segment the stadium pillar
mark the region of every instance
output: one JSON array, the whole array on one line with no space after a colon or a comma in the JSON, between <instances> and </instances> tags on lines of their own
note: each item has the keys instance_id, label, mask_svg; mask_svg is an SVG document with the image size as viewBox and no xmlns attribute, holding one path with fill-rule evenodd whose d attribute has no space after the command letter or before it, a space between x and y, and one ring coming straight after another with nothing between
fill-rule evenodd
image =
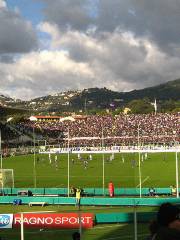
<instances>
[{"instance_id":1,"label":"stadium pillar","mask_svg":"<svg viewBox=\"0 0 180 240\"><path fill-rule=\"evenodd\" d=\"M3 194L3 188L4 188L3 184L3 180L2 169L3 165L2 152L1 138L1 128L0 131L0 152L1 166L1 180L0 178L1 186L1 191Z\"/></svg>"},{"instance_id":2,"label":"stadium pillar","mask_svg":"<svg viewBox=\"0 0 180 240\"><path fill-rule=\"evenodd\" d=\"M139 172L139 185L140 197L141 199L142 193L142 189L141 174L141 161L140 146L140 137L139 128L140 124L138 124L138 158Z\"/></svg>"},{"instance_id":3,"label":"stadium pillar","mask_svg":"<svg viewBox=\"0 0 180 240\"><path fill-rule=\"evenodd\" d=\"M36 171L36 155L35 150L36 152L35 145L35 133L34 124L33 127L33 172L34 184L34 188L38 187L37 186ZM37 118L33 116L32 115L29 119L34 122L35 121L37 121Z\"/></svg>"},{"instance_id":4,"label":"stadium pillar","mask_svg":"<svg viewBox=\"0 0 180 240\"><path fill-rule=\"evenodd\" d=\"M177 147L176 150L175 154L176 158L176 189L177 189L176 193L176 197L179 198L179 180L178 167L178 160L177 151Z\"/></svg>"},{"instance_id":5,"label":"stadium pillar","mask_svg":"<svg viewBox=\"0 0 180 240\"><path fill-rule=\"evenodd\" d=\"M21 240L24 240L24 222L23 213L20 214L21 221L20 219L21 227Z\"/></svg>"},{"instance_id":6,"label":"stadium pillar","mask_svg":"<svg viewBox=\"0 0 180 240\"><path fill-rule=\"evenodd\" d=\"M67 188L68 192L68 196L69 198L70 190L70 150L69 137L70 137L69 134L69 126L68 128L68 184Z\"/></svg>"},{"instance_id":7,"label":"stadium pillar","mask_svg":"<svg viewBox=\"0 0 180 240\"><path fill-rule=\"evenodd\" d=\"M137 207L135 203L134 208L134 239L137 240L137 211L136 207Z\"/></svg>"},{"instance_id":8,"label":"stadium pillar","mask_svg":"<svg viewBox=\"0 0 180 240\"><path fill-rule=\"evenodd\" d=\"M105 195L105 168L104 153L104 140L103 127L102 128L102 159L103 163L102 166L103 170L102 168L103 182L103 195Z\"/></svg>"},{"instance_id":9,"label":"stadium pillar","mask_svg":"<svg viewBox=\"0 0 180 240\"><path fill-rule=\"evenodd\" d=\"M174 137L174 141L175 155L176 169L176 197L179 198L179 171L178 168L179 170L178 161L178 150L177 152L178 146L178 142L176 142L176 133L177 135L176 131L173 131Z\"/></svg>"},{"instance_id":10,"label":"stadium pillar","mask_svg":"<svg viewBox=\"0 0 180 240\"><path fill-rule=\"evenodd\" d=\"M35 153L36 155L35 150L36 152L35 145L35 134L34 125L33 128L33 164L34 168L33 166L34 172L33 170L34 174L34 187L35 189L37 185L36 172L36 158Z\"/></svg>"},{"instance_id":11,"label":"stadium pillar","mask_svg":"<svg viewBox=\"0 0 180 240\"><path fill-rule=\"evenodd\" d=\"M80 239L82 240L82 227L81 214L81 198L78 204L78 211L79 225L79 229Z\"/></svg>"},{"instance_id":12,"label":"stadium pillar","mask_svg":"<svg viewBox=\"0 0 180 240\"><path fill-rule=\"evenodd\" d=\"M1 137L1 128L0 130L0 152L1 166L1 170L2 168L2 150Z\"/></svg>"}]
</instances>

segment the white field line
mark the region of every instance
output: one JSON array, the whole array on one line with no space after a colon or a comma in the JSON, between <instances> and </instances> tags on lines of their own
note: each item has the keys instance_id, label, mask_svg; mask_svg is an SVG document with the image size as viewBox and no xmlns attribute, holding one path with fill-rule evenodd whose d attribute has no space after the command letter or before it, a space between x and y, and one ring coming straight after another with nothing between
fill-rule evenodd
<instances>
[{"instance_id":1,"label":"white field line","mask_svg":"<svg viewBox=\"0 0 180 240\"><path fill-rule=\"evenodd\" d=\"M113 178L122 178L120 177L125 178L139 178L139 177L137 174L136 176L132 175L113 175ZM84 176L80 175L70 175L70 177L75 178L95 178L100 176L98 175L93 176L95 175L92 176L92 175L87 176L89 175ZM46 179L54 177L56 175L52 174L54 175L42 176L38 176L40 175L36 176L41 179L43 178ZM61 177L67 177L67 174L61 174ZM32 176L30 175L26 175L27 178ZM18 175L18 178L22 177L22 175Z\"/></svg>"},{"instance_id":2,"label":"white field line","mask_svg":"<svg viewBox=\"0 0 180 240\"><path fill-rule=\"evenodd\" d=\"M94 176L90 175L92 176L85 175L87 176L77 175L70 175L70 177L75 178L92 178L99 177L99 175L96 176L92 175ZM132 176L128 175L130 176L126 175L128 176L122 175L113 175L113 178L122 178L120 177L127 178L139 178L139 176L138 176L130 175ZM54 178L54 175L49 176L43 177L44 178L52 177L53 176ZM61 176L66 177L68 176L64 174L65 175L61 175Z\"/></svg>"},{"instance_id":3,"label":"white field line","mask_svg":"<svg viewBox=\"0 0 180 240\"><path fill-rule=\"evenodd\" d=\"M149 176L147 176L141 183L141 184L148 180L149 178ZM140 186L140 185L139 183L136 187L136 188Z\"/></svg>"}]
</instances>

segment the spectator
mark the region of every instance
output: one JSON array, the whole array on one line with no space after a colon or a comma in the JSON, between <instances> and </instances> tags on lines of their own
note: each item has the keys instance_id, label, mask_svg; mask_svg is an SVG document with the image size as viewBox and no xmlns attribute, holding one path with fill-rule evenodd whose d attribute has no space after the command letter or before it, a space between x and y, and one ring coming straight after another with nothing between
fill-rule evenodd
<instances>
[{"instance_id":1,"label":"spectator","mask_svg":"<svg viewBox=\"0 0 180 240\"><path fill-rule=\"evenodd\" d=\"M70 196L75 197L76 195L76 188L72 186L70 189Z\"/></svg>"},{"instance_id":2,"label":"spectator","mask_svg":"<svg viewBox=\"0 0 180 240\"><path fill-rule=\"evenodd\" d=\"M154 240L180 240L180 210L177 206L173 205L170 203L163 203L160 207L158 212L156 221L151 224L150 226L151 236L149 239Z\"/></svg>"},{"instance_id":3,"label":"spectator","mask_svg":"<svg viewBox=\"0 0 180 240\"><path fill-rule=\"evenodd\" d=\"M149 196L155 196L155 190L152 186L150 189L149 187Z\"/></svg>"},{"instance_id":4,"label":"spectator","mask_svg":"<svg viewBox=\"0 0 180 240\"><path fill-rule=\"evenodd\" d=\"M177 190L175 186L173 185L171 188L171 194L172 196L176 196L177 192Z\"/></svg>"},{"instance_id":5,"label":"spectator","mask_svg":"<svg viewBox=\"0 0 180 240\"><path fill-rule=\"evenodd\" d=\"M109 195L110 197L114 197L114 185L112 181L110 181L108 185Z\"/></svg>"},{"instance_id":6,"label":"spectator","mask_svg":"<svg viewBox=\"0 0 180 240\"><path fill-rule=\"evenodd\" d=\"M158 225L156 220L152 220L154 221L151 221L149 226L150 236L147 237L146 240L151 240L155 239L156 234L158 229Z\"/></svg>"},{"instance_id":7,"label":"spectator","mask_svg":"<svg viewBox=\"0 0 180 240\"><path fill-rule=\"evenodd\" d=\"M80 240L80 233L78 232L74 232L72 235L72 239L75 240Z\"/></svg>"},{"instance_id":8,"label":"spectator","mask_svg":"<svg viewBox=\"0 0 180 240\"><path fill-rule=\"evenodd\" d=\"M76 190L76 204L80 209L80 204L81 194L81 190L82 189L78 188Z\"/></svg>"},{"instance_id":9,"label":"spectator","mask_svg":"<svg viewBox=\"0 0 180 240\"><path fill-rule=\"evenodd\" d=\"M71 145L80 147L85 146L99 146L101 142L102 132L103 129L104 141L104 146L123 145L137 145L138 126L139 124L139 140L144 144L160 144L163 146L170 145L170 146L174 145L177 140L178 143L180 134L179 129L179 113L159 113L155 115L153 114L137 114L139 115L132 114L128 115L120 114L116 116L106 115L102 116L96 115L87 116L86 119L76 119L74 122L68 121L62 123L58 121L50 121L32 122L28 121L20 123L16 126L23 131L27 131L31 132L34 127L36 134L45 135L49 141L56 143L61 140L65 145L66 134L69 128L69 136L76 139L69 140ZM109 126L113 126L110 129Z\"/></svg>"}]
</instances>

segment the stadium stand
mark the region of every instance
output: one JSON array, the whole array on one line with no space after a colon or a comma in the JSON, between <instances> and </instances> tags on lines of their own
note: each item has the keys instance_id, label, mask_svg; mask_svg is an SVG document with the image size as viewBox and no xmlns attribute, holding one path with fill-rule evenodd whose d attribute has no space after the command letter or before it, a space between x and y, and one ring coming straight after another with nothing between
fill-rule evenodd
<instances>
[{"instance_id":1,"label":"stadium stand","mask_svg":"<svg viewBox=\"0 0 180 240\"><path fill-rule=\"evenodd\" d=\"M81 118L74 121L66 121L62 122L55 120L53 121L43 120L35 122L26 121L19 123L17 127L23 131L28 131L32 133L33 128L35 129L36 135L38 135L40 139L45 139L51 144L61 142L66 138L68 130L69 128L69 135L71 139L70 143L74 146L97 146L101 143L102 133L103 130L104 144L107 145L136 145L137 143L138 130L141 143L144 144L156 143L163 144L173 144L180 140L179 117L179 113L160 113L155 115L154 114L128 115L121 114L116 116L109 115L101 116L96 115L86 116L86 118Z\"/></svg>"}]
</instances>

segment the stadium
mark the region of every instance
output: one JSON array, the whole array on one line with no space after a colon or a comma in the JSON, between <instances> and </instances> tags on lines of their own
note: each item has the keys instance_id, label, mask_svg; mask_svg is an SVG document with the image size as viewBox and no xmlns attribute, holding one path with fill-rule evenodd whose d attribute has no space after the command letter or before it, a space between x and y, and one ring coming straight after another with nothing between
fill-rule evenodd
<instances>
[{"instance_id":1,"label":"stadium","mask_svg":"<svg viewBox=\"0 0 180 240\"><path fill-rule=\"evenodd\" d=\"M49 0L0 0L0 240L137 240L180 240L180 126L180 1L176 0Z\"/></svg>"},{"instance_id":2,"label":"stadium","mask_svg":"<svg viewBox=\"0 0 180 240\"><path fill-rule=\"evenodd\" d=\"M179 169L178 162L180 149L179 144L179 113L154 114L120 114L116 116L108 115L99 116L87 115L73 115L64 117L56 116L29 116L16 122L12 117L1 122L1 206L1 213L14 213L13 231L4 230L1 234L9 239L19 239L21 233L21 239L46 239L51 236L57 240L61 235L64 239L68 239L76 229L80 234L82 239L91 239L93 234L93 239L104 239L100 229L106 229L107 233L106 239L113 237L117 239L144 239L148 234L148 222L153 218L157 208L163 202L179 203ZM68 213L72 214L69 219L71 226L65 227L62 220ZM74 190L81 189L80 205L76 204L76 196ZM79 220L83 217L93 219L91 224L87 225ZM36 220L34 229L29 219L35 218L34 214L44 219ZM51 225L46 221L46 216L50 222L50 215L59 223L58 227L52 220ZM110 194L109 183L113 183L113 195ZM21 218L24 219L22 228ZM21 224L21 231L17 226ZM58 216L63 213L62 218Z\"/></svg>"}]
</instances>

